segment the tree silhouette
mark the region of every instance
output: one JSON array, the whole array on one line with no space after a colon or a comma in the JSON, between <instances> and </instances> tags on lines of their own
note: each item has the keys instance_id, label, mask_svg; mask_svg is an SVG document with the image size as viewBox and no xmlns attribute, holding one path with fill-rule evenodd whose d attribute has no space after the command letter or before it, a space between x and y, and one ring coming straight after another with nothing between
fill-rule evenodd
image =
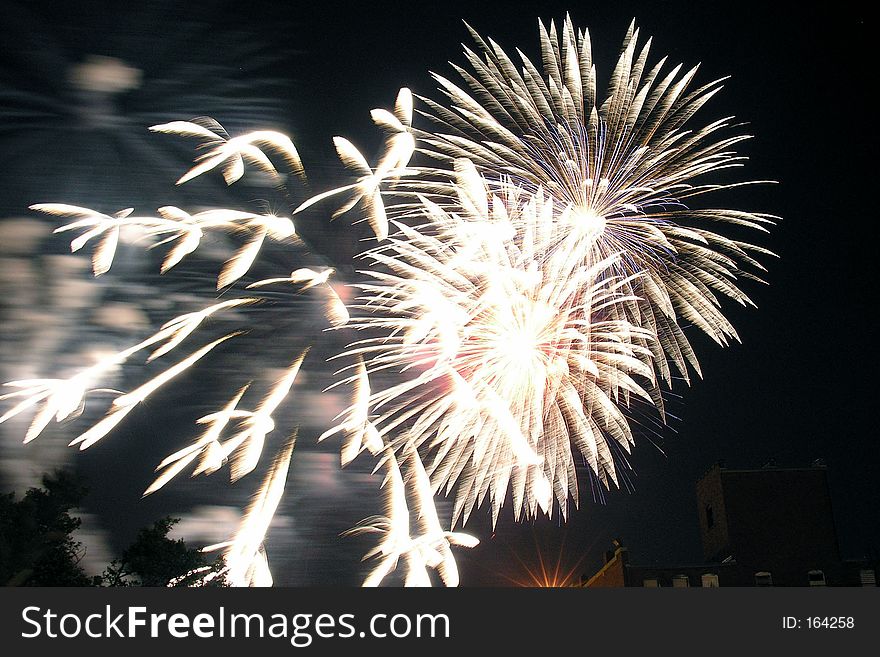
<instances>
[{"instance_id":1,"label":"tree silhouette","mask_svg":"<svg viewBox=\"0 0 880 657\"><path fill-rule=\"evenodd\" d=\"M184 541L170 539L167 535L179 519L167 517L155 522L152 527L141 529L134 543L125 550L120 559L114 559L102 575L103 585L110 586L169 586L170 581L172 586L201 586L203 577L210 572L218 572L223 566L222 558L209 563L204 554L197 550L187 547ZM226 583L221 576L211 580L208 585L222 586Z\"/></svg>"},{"instance_id":2,"label":"tree silhouette","mask_svg":"<svg viewBox=\"0 0 880 657\"><path fill-rule=\"evenodd\" d=\"M0 585L16 586L226 586L222 571L223 559L210 560L199 550L188 547L184 541L169 538L168 533L179 520L168 517L158 520L150 527L142 529L133 543L99 575L89 577L79 564L86 550L71 534L81 525L80 519L69 514L71 510L77 508L88 492L80 479L63 470L43 476L41 488L30 488L19 501L13 492L0 496ZM216 572L205 585L204 577Z\"/></svg>"},{"instance_id":3,"label":"tree silhouette","mask_svg":"<svg viewBox=\"0 0 880 657\"><path fill-rule=\"evenodd\" d=\"M51 475L45 475L42 480L43 488L30 488L21 500L16 501L13 492L0 497L0 582L6 585L47 586L87 586L96 584L95 579L87 576L79 564L84 552L81 543L74 540L70 534L80 526L81 520L70 515L69 511L80 503L86 492L80 481L64 471L58 471Z\"/></svg>"}]
</instances>

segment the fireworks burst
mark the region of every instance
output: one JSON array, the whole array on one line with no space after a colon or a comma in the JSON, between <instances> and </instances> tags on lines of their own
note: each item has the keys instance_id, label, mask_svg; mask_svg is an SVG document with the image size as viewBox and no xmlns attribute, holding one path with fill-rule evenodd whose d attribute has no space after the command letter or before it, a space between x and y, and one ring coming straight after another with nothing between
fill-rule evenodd
<instances>
[{"instance_id":1,"label":"fireworks burst","mask_svg":"<svg viewBox=\"0 0 880 657\"><path fill-rule=\"evenodd\" d=\"M384 473L385 512L362 522L349 533L378 535L380 541L366 556L378 561L364 584L377 585L403 561L406 585L430 585L432 568L448 586L459 582L451 546L475 546L476 538L451 529L486 500L495 523L510 491L516 518L567 512L578 501L578 460L606 486L618 485L619 451L628 452L635 441L628 414L636 403L655 407L663 418L662 385L699 367L681 324L694 324L722 345L737 335L720 310L719 296L750 304L737 282L762 269L753 255L768 252L707 230L706 224L722 222L765 231L771 216L729 209L692 209L685 201L724 186L693 181L703 175L742 164L732 147L747 136L723 136L727 119L688 131L691 116L721 88L718 81L689 91L697 70L663 72L665 60L648 67L649 42L639 47L638 31L631 26L604 98L598 95L589 35L565 20L561 30L540 28L543 73L524 56L519 69L498 45L473 33L479 53L465 49L471 69L457 68L471 93L440 76L435 76L450 105L422 98L432 129L413 127L413 95L403 88L392 111L375 109L371 117L387 137L375 167L346 138L334 137L337 154L356 181L301 201L290 218L223 209L191 212L166 205L153 216L136 216L126 209L113 216L66 204L38 204L34 209L75 219L57 230L82 230L70 245L76 251L94 239L93 269L96 276L111 269L120 229L137 227L156 244L171 245L162 266L163 274L197 251L204 233L219 230L246 236L244 244L220 270L216 288L226 290L227 300L170 320L148 339L88 367L68 380L41 379L11 382L15 390L1 397L17 402L0 420L37 408L25 440L35 439L53 419L63 421L84 404L100 374L150 347L149 360L161 361L187 343L206 319L235 309L271 303L263 287L321 296L328 327L351 333L351 344L333 359L342 363L337 386L349 392L353 402L318 440L342 434L342 466L366 451ZM284 489L295 441L275 424L277 410L294 391L307 348L291 354L278 380L262 393L245 380L223 408L198 420L206 429L196 441L164 459L147 493L154 493L184 471L208 475L228 464L232 481L251 474L264 459L272 464L236 535L224 545L228 577L237 585L272 583L263 541ZM297 214L332 203L334 217L360 210L379 244L364 251L358 299L345 305L333 268L298 268L288 275L241 284L267 238L283 243L297 237ZM228 185L245 176L245 162L274 177L280 163L299 176L304 170L292 141L279 133L263 130L230 138L216 122L174 121L150 129L201 139L206 149L178 185L219 167ZM70 443L84 449L104 438L137 404L224 343L235 344L239 330L200 345L131 392L104 391L116 395L106 416ZM433 500L438 493L455 496L449 530L445 530ZM411 164L416 155L434 158L431 167Z\"/></svg>"},{"instance_id":2,"label":"fireworks burst","mask_svg":"<svg viewBox=\"0 0 880 657\"><path fill-rule=\"evenodd\" d=\"M692 209L685 204L687 199L732 185L693 182L706 174L741 165L743 160L730 149L749 135L722 136L731 119L721 119L693 131L685 124L720 88L721 79L691 90L697 67L683 73L680 65L664 73L665 58L648 67L650 40L639 47L638 30L630 26L604 98L597 94L589 31L577 32L569 19L561 29L539 27L544 75L524 57L521 73L499 46L472 33L483 58L468 48L465 53L474 72L457 69L479 101L445 78L434 75L451 103L451 109L427 99L428 114L440 129L419 135L431 153L447 163L465 156L492 185L515 184L529 190L544 190L558 207L569 209L596 239L582 242L580 256L586 264L620 253L613 270L621 275L638 274L626 288L638 301L618 306L619 315L651 331L657 339L643 344L652 350L651 364L666 383L671 383L670 364L687 380L689 364L699 373L698 362L681 328L681 321L694 324L722 346L738 336L719 308L716 293L727 296L742 304L752 303L737 287L736 279L754 277L741 267L764 270L750 254L768 254L764 249L732 240L706 229L707 225L725 222L763 231L774 217L729 209ZM662 399L655 393L654 400L662 411Z\"/></svg>"},{"instance_id":3,"label":"fireworks burst","mask_svg":"<svg viewBox=\"0 0 880 657\"><path fill-rule=\"evenodd\" d=\"M347 354L364 358L368 376L384 370L419 373L404 381L376 391L350 412L373 417L378 434L389 444L412 442L430 457L426 464L435 488L457 492L453 520L466 519L474 505L488 495L495 521L511 484L516 515L550 511L554 495L564 514L569 494L578 501L572 443L602 481L617 481L607 436L629 449L633 434L617 403L624 391L651 400L634 376L649 380L652 373L636 356L645 350L635 340L650 340L650 333L621 319L607 319L609 308L635 299L620 292L628 282L611 274L616 255L587 267L579 256L582 241L594 239L569 211L556 216L552 202L542 195L521 195L516 187L509 187L507 198L489 198L472 168L462 164L459 189L462 207L472 211L453 215L423 198L426 223L416 228L398 224L399 233L365 255L391 273L375 268L369 273L377 282L360 284L365 293L349 326L380 334L353 344Z\"/></svg>"}]
</instances>

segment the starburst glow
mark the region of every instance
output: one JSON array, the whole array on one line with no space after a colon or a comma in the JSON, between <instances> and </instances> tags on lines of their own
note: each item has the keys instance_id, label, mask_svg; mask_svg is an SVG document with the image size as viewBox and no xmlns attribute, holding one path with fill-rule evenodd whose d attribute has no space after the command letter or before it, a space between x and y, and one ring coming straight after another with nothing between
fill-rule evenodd
<instances>
[{"instance_id":1,"label":"starburst glow","mask_svg":"<svg viewBox=\"0 0 880 657\"><path fill-rule=\"evenodd\" d=\"M664 418L662 387L699 365L681 326L693 324L723 346L737 335L721 310L720 296L748 304L738 281L762 269L753 255L769 252L708 230L719 222L765 231L773 218L747 211L691 208L689 200L727 185L700 182L705 175L743 163L731 148L747 136L727 135L729 119L690 129L693 114L721 88L718 81L690 90L697 71L665 70L665 60L648 67L649 42L639 46L638 31L631 26L605 96L598 95L589 34L566 20L561 29L540 27L541 70L522 55L519 68L496 43L473 34L478 50L464 50L471 69L457 68L465 88L435 74L448 103L421 98L427 126L413 126L414 98L403 88L392 110L374 109L371 117L387 138L375 167L344 137L333 138L337 153L355 181L298 202L290 218L220 208L191 213L172 206L160 207L154 216L135 216L130 208L111 215L55 202L35 205L36 210L74 219L57 231L81 231L70 245L75 252L94 240L93 267L96 277L110 271L121 230L136 227L168 251L160 270L165 273L196 252L206 231L222 231L244 237L244 243L220 270L216 284L229 298L172 319L147 339L65 378L11 381L14 390L0 398L15 401L0 422L37 407L25 440L34 440L50 423L71 417L97 390L116 396L105 417L70 443L84 449L105 437L138 403L213 351L242 337L239 330L202 344L129 393L94 388L97 378L150 347L149 361L163 361L192 337L206 319L270 303L272 294L309 294L320 299L328 327L351 336L350 345L331 359L340 363L337 384L353 401L318 440L340 434L343 467L366 451L384 475L385 514L369 517L348 533L378 536L367 585L378 585L403 561L406 585L430 585L432 568L447 586L460 581L451 546L475 546L476 538L452 529L485 502L495 523L510 492L515 518L568 512L578 504L578 466L582 461L604 486L617 485L621 458L635 442L630 417L636 405L654 409ZM228 465L233 482L268 462L265 476L234 538L223 544L228 578L236 585L272 584L263 540L283 494L293 453L295 428L276 426L276 411L294 391L308 348L290 354L277 381L262 392L245 379L222 409L201 418L202 435L158 464L156 479L144 494L155 493L181 473L210 474ZM362 253L357 299L344 304L334 267L304 268L242 286L266 239L288 245L297 241L296 216L329 205L332 217L364 215L377 242ZM300 156L288 137L268 130L231 137L213 120L167 122L150 129L200 139L205 150L178 184L220 168L228 185L246 175L245 162L273 177L278 163L303 178ZM434 501L438 493L454 497L449 529L445 530Z\"/></svg>"},{"instance_id":2,"label":"starburst glow","mask_svg":"<svg viewBox=\"0 0 880 657\"><path fill-rule=\"evenodd\" d=\"M521 510L549 512L554 494L564 514L569 493L577 502L577 485L572 444L602 481L617 481L607 436L628 449L633 436L618 404L624 391L651 400L634 376L649 381L653 373L636 356L649 353L636 342L652 339L650 333L621 319L609 319L609 308L635 299L622 292L629 280L612 273L618 254L586 267L579 254L595 238L569 209L558 216L550 199L541 194L529 195L510 185L504 198L488 195L474 169L461 163L458 186L463 214L451 214L424 198L425 224L411 227L400 223L396 234L365 256L377 266L369 272L376 282L359 285L365 293L349 326L380 334L355 343L347 354L365 358L369 376L385 370L415 373L400 383L375 391L368 400L378 433L390 444L413 442L428 458L426 464L435 488L457 492L453 518L467 518L473 505L488 495L496 520L510 482L517 517Z\"/></svg>"},{"instance_id":3,"label":"starburst glow","mask_svg":"<svg viewBox=\"0 0 880 657\"><path fill-rule=\"evenodd\" d=\"M724 222L764 231L774 217L731 209L694 209L685 205L688 199L732 185L698 182L704 175L743 164L732 148L749 135L722 135L731 127L729 117L694 130L688 125L694 114L721 89L721 79L691 90L697 67L682 73L681 65L665 72L666 57L649 67L650 40L640 46L638 30L631 24L604 97L597 94L589 31L577 31L568 19L559 32L551 22L549 31L539 25L543 74L522 53L520 70L499 45L472 32L479 52L464 51L472 70L456 67L471 94L442 76L434 75L448 99L449 107L425 98L434 131L418 133L425 150L446 164L467 157L492 186L513 183L528 190L542 189L558 208L570 208L596 240L584 242L581 256L587 264L621 253L613 269L621 275L640 274L627 288L639 301L618 306L619 315L651 331L658 339L644 344L652 350L651 364L668 385L674 369L687 380L689 365L699 372L697 360L680 326L682 321L694 324L722 346L737 335L720 310L716 295L725 295L744 305L751 302L735 283L738 278L754 278L744 267L764 271L751 254L769 254L766 250L721 236L706 227ZM433 188L440 197L456 201L440 170ZM653 399L662 411L660 392L654 389Z\"/></svg>"}]
</instances>

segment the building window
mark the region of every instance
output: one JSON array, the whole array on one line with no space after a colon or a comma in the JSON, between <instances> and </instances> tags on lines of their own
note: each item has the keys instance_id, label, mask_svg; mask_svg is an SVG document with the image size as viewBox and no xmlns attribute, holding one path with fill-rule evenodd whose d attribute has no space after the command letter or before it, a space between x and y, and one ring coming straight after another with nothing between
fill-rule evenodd
<instances>
[{"instance_id":1,"label":"building window","mask_svg":"<svg viewBox=\"0 0 880 657\"><path fill-rule=\"evenodd\" d=\"M861 569L860 572L860 580L861 586L868 586L872 587L876 586L876 574L875 570L871 569Z\"/></svg>"},{"instance_id":2,"label":"building window","mask_svg":"<svg viewBox=\"0 0 880 657\"><path fill-rule=\"evenodd\" d=\"M647 578L643 580L643 587L655 588L659 586L659 581L655 578Z\"/></svg>"},{"instance_id":3,"label":"building window","mask_svg":"<svg viewBox=\"0 0 880 657\"><path fill-rule=\"evenodd\" d=\"M709 530L714 526L714 514L713 509L711 505L707 505L705 508L705 516L707 527Z\"/></svg>"},{"instance_id":4,"label":"building window","mask_svg":"<svg viewBox=\"0 0 880 657\"><path fill-rule=\"evenodd\" d=\"M679 574L672 577L672 586L675 588L685 588L689 587L689 581L688 576L683 574Z\"/></svg>"},{"instance_id":5,"label":"building window","mask_svg":"<svg viewBox=\"0 0 880 657\"><path fill-rule=\"evenodd\" d=\"M820 570L812 570L808 572L808 580L810 586L826 586L826 582L824 572Z\"/></svg>"},{"instance_id":6,"label":"building window","mask_svg":"<svg viewBox=\"0 0 880 657\"><path fill-rule=\"evenodd\" d=\"M719 578L717 574L710 573L706 573L701 576L701 583L702 587L713 588L719 587Z\"/></svg>"},{"instance_id":7,"label":"building window","mask_svg":"<svg viewBox=\"0 0 880 657\"><path fill-rule=\"evenodd\" d=\"M772 577L771 573L766 571L760 571L755 573L755 586L760 587L769 587L773 586Z\"/></svg>"}]
</instances>

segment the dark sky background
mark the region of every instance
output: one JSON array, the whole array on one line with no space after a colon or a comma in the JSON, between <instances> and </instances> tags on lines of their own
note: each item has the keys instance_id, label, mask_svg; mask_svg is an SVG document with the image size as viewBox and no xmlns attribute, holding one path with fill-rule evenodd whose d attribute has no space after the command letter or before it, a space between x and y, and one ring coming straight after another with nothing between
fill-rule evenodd
<instances>
[{"instance_id":1,"label":"dark sky background","mask_svg":"<svg viewBox=\"0 0 880 657\"><path fill-rule=\"evenodd\" d=\"M266 190L227 190L208 181L183 190L171 186L190 161L192 142L179 144L145 132L147 124L210 114L230 128L268 126L290 133L316 189L336 182L330 137L343 134L370 153L379 147L380 133L372 128L369 109L390 106L400 86L437 98L428 70L451 76L449 61L463 63L460 43L469 41L462 19L512 52L516 46L538 59L537 18L561 20L568 10L577 25L589 27L602 88L631 18L654 40L653 53L687 65L702 62L697 83L729 75L725 88L699 113L696 124L734 114L756 136L738 149L750 158L741 176L780 182L723 193L712 202L784 217L761 244L781 256L767 262L769 286L746 286L758 309L726 308L743 341L723 350L691 331L706 379L675 387L669 396L670 425L654 435L638 435L627 490L610 492L598 503L584 487L581 508L561 527L557 518L515 525L509 507L493 533L486 513L476 512L468 527L483 539L478 549L458 552L464 585L506 584L538 566L538 554L578 573L596 570L613 537L621 539L636 562L696 562L701 559L694 484L719 459L734 467L760 467L773 458L781 466L807 466L820 457L827 463L842 554L848 558L879 550L875 373L870 363L876 331L870 308L875 305L876 225L873 208L875 113L867 95L876 82L876 58L868 52L877 27L858 6L840 2L820 10L802 3L586 2L482 2L268 3L260 0L240 3L118 3L0 3L0 162L0 217L23 217L33 201L65 201L110 210L137 204L138 208L210 198L216 206L265 199ZM365 463L338 474L332 445L313 446L318 427L304 427L283 511L293 520L274 529L268 551L285 565L275 569L278 584L357 584L364 571L357 559L366 545L337 535L375 509L362 491L375 484ZM88 478L92 491L86 506L113 546L124 545L136 528L165 513L179 514L224 495L246 499L246 492L229 493L224 481L188 481L160 496L139 500L156 459L189 435L176 424L182 402L165 411L160 403L121 435L69 461ZM109 111L88 106L65 82L69 67L89 55L111 56L143 71L140 87L115 98ZM348 225L314 223L299 228L343 268L355 247ZM14 309L4 316L4 342L10 343ZM88 117L101 110L106 120L95 128ZM191 384L182 400L197 404ZM12 449L8 432L2 435L4 449Z\"/></svg>"}]
</instances>

